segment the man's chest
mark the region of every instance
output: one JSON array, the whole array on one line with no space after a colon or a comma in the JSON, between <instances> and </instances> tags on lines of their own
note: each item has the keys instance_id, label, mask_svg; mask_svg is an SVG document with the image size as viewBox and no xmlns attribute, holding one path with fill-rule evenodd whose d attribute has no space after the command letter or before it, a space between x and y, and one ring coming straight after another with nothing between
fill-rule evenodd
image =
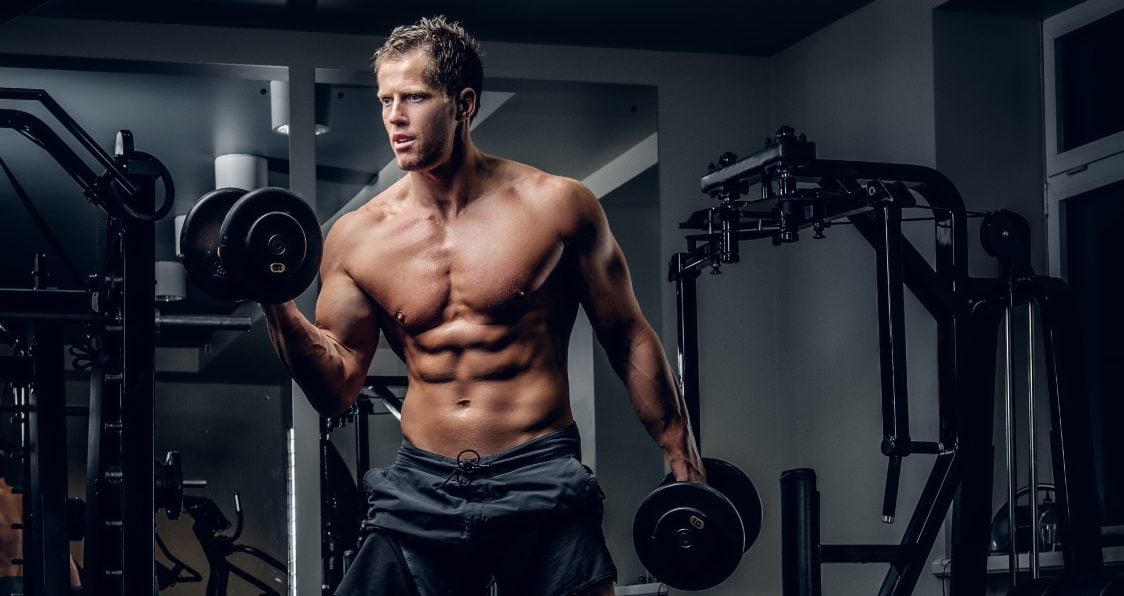
<instances>
[{"instance_id":1,"label":"man's chest","mask_svg":"<svg viewBox=\"0 0 1124 596\"><path fill-rule=\"evenodd\" d=\"M540 222L502 218L494 221L467 220L446 226L424 221L373 237L351 258L361 287L400 325L408 330L421 331L461 317L470 317L478 321L503 320L526 310L553 275L558 275L564 252L564 244L557 231Z\"/></svg>"}]
</instances>

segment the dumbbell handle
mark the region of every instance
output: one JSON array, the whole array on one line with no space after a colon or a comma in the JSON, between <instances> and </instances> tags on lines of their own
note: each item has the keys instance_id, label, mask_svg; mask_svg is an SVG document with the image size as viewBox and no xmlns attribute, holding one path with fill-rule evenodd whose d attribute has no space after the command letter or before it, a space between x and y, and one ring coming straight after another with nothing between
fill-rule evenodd
<instances>
[{"instance_id":1,"label":"dumbbell handle","mask_svg":"<svg viewBox=\"0 0 1124 596\"><path fill-rule=\"evenodd\" d=\"M183 480L183 488L202 489L207 487L207 480Z\"/></svg>"}]
</instances>

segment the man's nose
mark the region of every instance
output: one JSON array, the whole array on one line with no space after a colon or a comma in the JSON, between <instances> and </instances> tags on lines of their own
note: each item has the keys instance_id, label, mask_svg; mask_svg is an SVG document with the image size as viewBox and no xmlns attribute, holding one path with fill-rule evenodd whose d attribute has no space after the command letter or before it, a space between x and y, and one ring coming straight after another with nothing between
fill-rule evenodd
<instances>
[{"instance_id":1,"label":"man's nose","mask_svg":"<svg viewBox=\"0 0 1124 596\"><path fill-rule=\"evenodd\" d=\"M406 115L402 103L394 100L388 110L387 117L387 121L393 123L406 123Z\"/></svg>"}]
</instances>

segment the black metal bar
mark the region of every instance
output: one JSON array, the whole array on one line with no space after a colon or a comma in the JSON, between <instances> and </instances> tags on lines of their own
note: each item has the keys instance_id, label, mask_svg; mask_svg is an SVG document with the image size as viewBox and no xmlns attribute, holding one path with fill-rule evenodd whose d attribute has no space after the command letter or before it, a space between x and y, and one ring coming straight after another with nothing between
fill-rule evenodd
<instances>
[{"instance_id":1,"label":"black metal bar","mask_svg":"<svg viewBox=\"0 0 1124 596\"><path fill-rule=\"evenodd\" d=\"M30 327L29 336L33 361L34 378L28 400L26 453L24 487L25 593L29 596L51 596L69 591L69 544L66 530L67 462L64 377L63 372L63 330L59 322L35 322ZM36 265L37 287L45 287L46 278L45 257L39 254Z\"/></svg>"},{"instance_id":2,"label":"black metal bar","mask_svg":"<svg viewBox=\"0 0 1124 596\"><path fill-rule=\"evenodd\" d=\"M1068 286L1059 279L1038 277L1027 281L1026 294L1038 304L1041 314L1046 361L1046 372L1051 408L1051 434L1056 506L1060 512L1059 525L1066 538L1063 545L1063 559L1067 573L1080 576L1094 575L1102 570L1103 564L1100 535L1099 506L1095 492L1096 486L1087 399L1083 380L1072 364L1079 347L1070 334L1074 328L1072 295ZM1015 291L1024 290L1019 283Z\"/></svg>"},{"instance_id":3,"label":"black metal bar","mask_svg":"<svg viewBox=\"0 0 1124 596\"><path fill-rule=\"evenodd\" d=\"M912 593L920 576L928 563L927 558L932 549L946 514L955 496L960 478L958 452L950 451L938 455L900 543L901 558L888 571L879 594L883 596L906 596Z\"/></svg>"},{"instance_id":4,"label":"black metal bar","mask_svg":"<svg viewBox=\"0 0 1124 596\"><path fill-rule=\"evenodd\" d=\"M963 213L965 209L961 195L951 181L943 174L935 169L918 165L817 159L800 170L799 176L809 176L869 180L889 180L922 184L932 189L931 193L923 194L931 207Z\"/></svg>"},{"instance_id":5,"label":"black metal bar","mask_svg":"<svg viewBox=\"0 0 1124 596\"><path fill-rule=\"evenodd\" d=\"M326 596L332 594L342 578L342 548L337 542L336 529L337 516L335 510L339 504L334 502L334 496L332 488L331 451L334 447L331 442L332 423L330 419L321 417L320 422L319 453L319 466L320 510L322 518L320 526L320 547L322 555L321 566L321 579L322 593Z\"/></svg>"},{"instance_id":6,"label":"black metal bar","mask_svg":"<svg viewBox=\"0 0 1124 596\"><path fill-rule=\"evenodd\" d=\"M39 101L80 144L121 184L124 191L130 196L136 195L139 190L135 183L119 168L110 155L103 150L81 126L68 115L61 107L46 91L37 89L7 88L0 88L0 99L24 100Z\"/></svg>"},{"instance_id":7,"label":"black metal bar","mask_svg":"<svg viewBox=\"0 0 1124 596\"><path fill-rule=\"evenodd\" d=\"M363 474L370 468L369 423L368 414L371 410L372 406L366 398L361 396L359 400L367 401L366 408L361 404L359 414L356 419L355 430L356 458L356 473L361 484Z\"/></svg>"},{"instance_id":8,"label":"black metal bar","mask_svg":"<svg viewBox=\"0 0 1124 596\"><path fill-rule=\"evenodd\" d=\"M902 244L902 274L904 284L933 317L939 321L952 316L960 310L963 300L958 298L943 280L936 274L923 256L910 243ZM878 246L881 233L880 228L868 213L849 216L849 220L860 234L874 247Z\"/></svg>"},{"instance_id":9,"label":"black metal bar","mask_svg":"<svg viewBox=\"0 0 1124 596\"><path fill-rule=\"evenodd\" d=\"M0 317L9 318L40 319L71 319L86 320L95 316L91 293L81 290L34 289L0 289Z\"/></svg>"},{"instance_id":10,"label":"black metal bar","mask_svg":"<svg viewBox=\"0 0 1124 596\"><path fill-rule=\"evenodd\" d=\"M875 247L877 254L877 264L879 327L879 337L883 431L882 453L886 455L904 456L909 455L911 444L909 427L906 364L906 349L904 327L904 303L901 216L900 208L895 205L883 204L873 210L881 232L879 240Z\"/></svg>"},{"instance_id":11,"label":"black metal bar","mask_svg":"<svg viewBox=\"0 0 1124 596\"><path fill-rule=\"evenodd\" d=\"M118 383L106 383L106 369L96 361L90 367L89 404L89 417L87 427L87 470L85 535L83 547L84 557L84 588L95 595L120 593L119 575L109 575L108 570L120 571L120 538L119 533L121 512L118 495L119 485L107 482L106 473L110 465L117 465L116 455L119 451L119 436L113 428L119 428L119 422L111 422L109 427L103 425L103 420L117 421ZM109 354L115 354L116 337L109 337L103 347ZM117 364L110 364L111 371ZM109 413L108 419L102 417Z\"/></svg>"},{"instance_id":12,"label":"black metal bar","mask_svg":"<svg viewBox=\"0 0 1124 596\"><path fill-rule=\"evenodd\" d=\"M891 523L895 520L898 491L900 480L900 473L902 460L902 456L896 455L890 455L888 459L887 472L884 493L882 515L882 521L885 523Z\"/></svg>"},{"instance_id":13,"label":"black metal bar","mask_svg":"<svg viewBox=\"0 0 1124 596\"><path fill-rule=\"evenodd\" d=\"M687 410L687 417L694 434L697 448L701 451L702 442L699 379L697 304L697 279L700 274L696 269L681 269L685 253L678 253L673 257L672 270L679 273L673 277L676 287L677 309L678 361L680 388Z\"/></svg>"},{"instance_id":14,"label":"black metal bar","mask_svg":"<svg viewBox=\"0 0 1124 596\"><path fill-rule=\"evenodd\" d=\"M122 448L124 525L122 537L124 542L123 560L124 568L123 590L125 594L140 594L150 592L153 586L155 547L153 529L155 525L154 464L155 459L154 436L155 331L153 319L155 308L155 232L153 222L130 218L123 220L123 368L124 380L122 390L123 411ZM139 179L144 200L140 208L148 208L154 203L155 183L153 179Z\"/></svg>"},{"instance_id":15,"label":"black metal bar","mask_svg":"<svg viewBox=\"0 0 1124 596\"><path fill-rule=\"evenodd\" d=\"M97 176L75 152L47 125L37 117L22 111L6 109L0 109L0 128L9 128L15 130L48 152L61 167L88 193L94 192L97 184Z\"/></svg>"},{"instance_id":16,"label":"black metal bar","mask_svg":"<svg viewBox=\"0 0 1124 596\"><path fill-rule=\"evenodd\" d=\"M781 519L782 539L781 552L782 574L782 596L819 596L821 592L819 517L819 497L816 487L816 476L814 470L806 468L783 471L780 479L781 487Z\"/></svg>"},{"instance_id":17,"label":"black metal bar","mask_svg":"<svg viewBox=\"0 0 1124 596\"><path fill-rule=\"evenodd\" d=\"M701 191L708 193L730 182L745 179L751 184L757 182L765 167L782 162L793 162L802 163L815 158L815 143L800 140L793 136L781 137L777 142L771 143L762 149L730 165L710 173L700 180Z\"/></svg>"},{"instance_id":18,"label":"black metal bar","mask_svg":"<svg viewBox=\"0 0 1124 596\"><path fill-rule=\"evenodd\" d=\"M951 594L978 594L979 587L986 584L990 530L993 475L993 415L996 363L997 336L1005 298L993 302L974 300L965 318L956 322L961 339L956 346L954 371L959 374L962 385L956 400L956 409L961 413L956 422L957 447L961 471L961 485L954 505L951 538L951 559L956 562L950 569L949 589ZM989 280L982 285L996 287L1002 294L1006 285ZM978 296L981 283L971 293Z\"/></svg>"},{"instance_id":19,"label":"black metal bar","mask_svg":"<svg viewBox=\"0 0 1124 596\"><path fill-rule=\"evenodd\" d=\"M249 330L252 326L252 319L248 316L220 315L173 315L157 314L155 322L157 329L165 327L196 328L230 330Z\"/></svg>"},{"instance_id":20,"label":"black metal bar","mask_svg":"<svg viewBox=\"0 0 1124 596\"><path fill-rule=\"evenodd\" d=\"M822 563L886 563L897 564L910 556L910 550L900 545L820 545L820 558Z\"/></svg>"}]
</instances>

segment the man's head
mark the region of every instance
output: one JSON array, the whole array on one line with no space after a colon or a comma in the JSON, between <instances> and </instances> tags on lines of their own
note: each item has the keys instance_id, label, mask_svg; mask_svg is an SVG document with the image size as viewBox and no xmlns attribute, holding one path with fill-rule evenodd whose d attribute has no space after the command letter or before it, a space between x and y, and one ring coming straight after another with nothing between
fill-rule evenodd
<instances>
[{"instance_id":1,"label":"man's head","mask_svg":"<svg viewBox=\"0 0 1124 596\"><path fill-rule=\"evenodd\" d=\"M455 99L466 87L474 92L476 107L470 118L478 112L483 80L482 52L477 41L472 37L457 23L450 23L442 15L431 18L424 18L414 24L396 27L383 45L374 54L372 58L374 71L377 77L380 68L385 62L402 58L420 49L429 56L430 62L425 74L430 84L442 90L447 98Z\"/></svg>"}]
</instances>

